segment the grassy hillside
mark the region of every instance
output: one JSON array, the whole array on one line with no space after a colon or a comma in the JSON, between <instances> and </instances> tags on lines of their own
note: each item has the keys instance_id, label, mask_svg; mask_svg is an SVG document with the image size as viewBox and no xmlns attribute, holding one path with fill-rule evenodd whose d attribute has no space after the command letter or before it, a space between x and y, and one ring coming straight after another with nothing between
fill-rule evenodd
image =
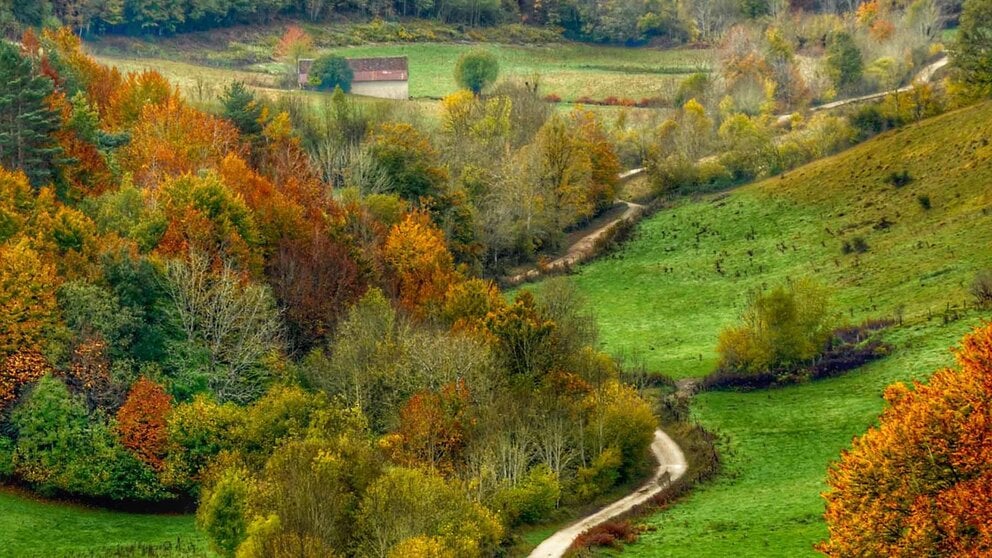
<instances>
[{"instance_id":1,"label":"grassy hillside","mask_svg":"<svg viewBox=\"0 0 992 558\"><path fill-rule=\"evenodd\" d=\"M926 378L935 368L952 363L951 346L986 314L972 309L946 324L942 315L949 305L963 306L975 270L992 266L992 145L992 104L986 103L892 132L839 155L730 193L683 202L641 224L637 237L616 255L583 267L575 280L599 316L601 334L611 352L641 355L652 369L677 377L702 376L716 364L715 345L720 329L735 322L749 290L782 282L790 277L811 276L832 289L837 312L854 322L872 316L904 315L905 324L886 333L893 355L842 377L793 387L748 393L718 392L699 394L693 405L693 415L707 427L723 435L726 470L716 482L697 488L688 499L648 520L657 528L623 553L632 556L813 556L813 545L827 534L822 518L826 469L852 439L873 424L884 404L880 394L892 382ZM860 254L842 254L842 243L861 236L869 250ZM892 173L906 171L913 180L899 188L890 183ZM929 196L930 210L921 205L920 196Z\"/></svg>"},{"instance_id":2,"label":"grassy hillside","mask_svg":"<svg viewBox=\"0 0 992 558\"><path fill-rule=\"evenodd\" d=\"M675 377L700 376L712 370L716 362L715 345L720 329L735 322L749 290L783 282L790 277L809 276L832 288L837 311L850 320L903 312L909 322L939 318L948 304L962 304L975 270L992 265L992 165L992 104L982 104L886 134L846 152L728 194L705 197L662 212L641 225L636 239L615 255L582 268L575 279L597 313L607 351L634 354L644 359L650 369ZM869 248L862 254L842 254L842 244L861 236ZM894 172L908 172L913 181L897 189L886 180ZM931 207L925 210L917 198L928 195Z\"/></svg>"},{"instance_id":3,"label":"grassy hillside","mask_svg":"<svg viewBox=\"0 0 992 558\"><path fill-rule=\"evenodd\" d=\"M204 538L195 529L193 517L189 515L147 515L117 512L38 500L0 486L0 547L4 556L30 557L147 556L166 558L173 556L210 556Z\"/></svg>"}]
</instances>

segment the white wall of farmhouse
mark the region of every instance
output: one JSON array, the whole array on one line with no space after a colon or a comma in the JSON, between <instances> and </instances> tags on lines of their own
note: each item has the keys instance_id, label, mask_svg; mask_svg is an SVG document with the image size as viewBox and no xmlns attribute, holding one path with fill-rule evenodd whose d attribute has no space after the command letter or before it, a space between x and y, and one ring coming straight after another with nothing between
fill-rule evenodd
<instances>
[{"instance_id":1,"label":"white wall of farmhouse","mask_svg":"<svg viewBox=\"0 0 992 558\"><path fill-rule=\"evenodd\" d=\"M379 81L353 82L351 88L351 94L381 98L407 100L409 97L409 92L408 81Z\"/></svg>"}]
</instances>

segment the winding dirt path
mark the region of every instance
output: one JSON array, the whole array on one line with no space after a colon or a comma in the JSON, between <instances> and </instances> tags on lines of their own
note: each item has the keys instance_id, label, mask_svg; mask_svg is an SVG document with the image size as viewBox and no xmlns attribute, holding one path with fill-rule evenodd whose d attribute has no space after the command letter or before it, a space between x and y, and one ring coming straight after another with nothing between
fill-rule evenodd
<instances>
[{"instance_id":1,"label":"winding dirt path","mask_svg":"<svg viewBox=\"0 0 992 558\"><path fill-rule=\"evenodd\" d=\"M658 462L658 466L650 480L633 493L582 519L560 530L544 541L530 554L528 558L561 558L578 536L589 529L626 512L647 501L667 488L671 483L679 478L686 472L688 464L680 447L663 430L657 429L650 449Z\"/></svg>"},{"instance_id":2,"label":"winding dirt path","mask_svg":"<svg viewBox=\"0 0 992 558\"><path fill-rule=\"evenodd\" d=\"M564 270L588 260L596 255L596 244L622 221L635 221L646 211L646 206L621 200L617 203L625 204L626 208L620 216L591 231L569 247L564 255L551 261L539 269L535 268L506 278L505 282L511 285L518 285L525 282L536 280L546 273ZM633 170L643 172L642 168Z\"/></svg>"},{"instance_id":3,"label":"winding dirt path","mask_svg":"<svg viewBox=\"0 0 992 558\"><path fill-rule=\"evenodd\" d=\"M897 93L903 93L912 90L915 85L920 84L926 84L931 82L936 73L950 63L950 57L945 55L941 58L923 67L914 77L911 84L895 89L867 95L843 99L820 105L810 108L810 112L819 112L837 108L852 104L881 99L889 95ZM779 123L787 122L792 116L790 113L776 117Z\"/></svg>"}]
</instances>

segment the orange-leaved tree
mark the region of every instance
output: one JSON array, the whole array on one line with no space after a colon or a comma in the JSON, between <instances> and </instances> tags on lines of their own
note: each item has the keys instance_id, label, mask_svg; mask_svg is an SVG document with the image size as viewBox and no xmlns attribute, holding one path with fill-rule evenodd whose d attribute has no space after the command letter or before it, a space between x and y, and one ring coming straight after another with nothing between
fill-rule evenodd
<instances>
[{"instance_id":1,"label":"orange-leaved tree","mask_svg":"<svg viewBox=\"0 0 992 558\"><path fill-rule=\"evenodd\" d=\"M232 152L241 154L243 150L237 129L226 120L208 115L186 105L176 97L167 97L159 102L141 105L132 134L131 142L121 150L119 160L124 170L133 174L136 185L153 189L166 177L196 172L204 168L216 168L228 153Z\"/></svg>"},{"instance_id":2,"label":"orange-leaved tree","mask_svg":"<svg viewBox=\"0 0 992 558\"><path fill-rule=\"evenodd\" d=\"M142 461L156 470L161 470L168 443L168 435L167 418L172 408L172 401L170 396L161 385L143 376L132 387L126 400L117 413L117 434L121 444L132 452Z\"/></svg>"},{"instance_id":3,"label":"orange-leaved tree","mask_svg":"<svg viewBox=\"0 0 992 558\"><path fill-rule=\"evenodd\" d=\"M415 212L407 215L402 222L392 227L385 243L384 254L386 260L396 274L400 304L407 310L417 313L422 312L432 303L440 303L450 284L456 277L452 257L446 246L443 232L439 230L425 213Z\"/></svg>"},{"instance_id":4,"label":"orange-leaved tree","mask_svg":"<svg viewBox=\"0 0 992 558\"><path fill-rule=\"evenodd\" d=\"M927 384L916 382L912 389L900 383L887 389L884 397L892 405L883 412L879 425L856 440L829 471L826 518L831 536L817 548L830 556L992 556L992 367L992 323L967 335L957 356L958 368L939 370Z\"/></svg>"},{"instance_id":5,"label":"orange-leaved tree","mask_svg":"<svg viewBox=\"0 0 992 558\"><path fill-rule=\"evenodd\" d=\"M409 466L426 466L443 474L452 474L461 461L463 451L468 443L475 421L473 417L470 393L463 379L445 386L438 392L427 390L414 394L400 412L400 422L398 431L384 439L384 445L389 446L392 458L399 463Z\"/></svg>"},{"instance_id":6,"label":"orange-leaved tree","mask_svg":"<svg viewBox=\"0 0 992 558\"><path fill-rule=\"evenodd\" d=\"M0 356L8 355L16 351L41 351L47 332L58 322L58 311L55 296L58 280L54 266L42 259L25 239L14 244L0 245Z\"/></svg>"}]
</instances>

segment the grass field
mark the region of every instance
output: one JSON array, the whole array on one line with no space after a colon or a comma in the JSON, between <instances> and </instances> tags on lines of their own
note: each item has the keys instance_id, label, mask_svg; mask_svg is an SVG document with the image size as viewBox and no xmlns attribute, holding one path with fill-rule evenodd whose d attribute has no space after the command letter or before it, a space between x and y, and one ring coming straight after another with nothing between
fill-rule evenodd
<instances>
[{"instance_id":1,"label":"grass field","mask_svg":"<svg viewBox=\"0 0 992 558\"><path fill-rule=\"evenodd\" d=\"M501 75L528 78L539 75L542 91L546 94L553 93L565 100L573 100L585 96L598 100L611 96L631 98L637 100L648 97L670 96L687 74L709 67L711 53L704 50L684 50L630 49L567 43L557 45L533 46L485 45L500 61ZM381 45L339 48L335 53L348 57L407 56L409 60L411 96L444 96L458 89L452 74L458 57L475 46L456 44L414 44L410 45Z\"/></svg>"},{"instance_id":2,"label":"grass field","mask_svg":"<svg viewBox=\"0 0 992 558\"><path fill-rule=\"evenodd\" d=\"M639 226L636 239L619 252L582 268L574 279L597 314L606 351L641 358L651 370L675 377L701 376L711 371L716 363L715 345L721 329L735 322L750 290L804 276L811 277L832 289L836 312L852 321L902 312L908 321L938 320L948 304L962 304L975 271L992 265L992 189L992 147L985 138L992 136L992 104L983 104L890 133L835 156L733 192L681 202L676 208L662 211ZM863 254L841 254L842 242L863 237L869 249ZM894 171L907 171L913 180L899 189L885 180ZM925 210L917 199L928 195L932 209Z\"/></svg>"},{"instance_id":3,"label":"grass field","mask_svg":"<svg viewBox=\"0 0 992 558\"><path fill-rule=\"evenodd\" d=\"M187 515L147 515L118 512L34 499L18 491L0 486L0 555L20 558L36 557L41 558L103 556L142 556L162 558L212 556L207 550L205 540L195 529L193 516Z\"/></svg>"},{"instance_id":4,"label":"grass field","mask_svg":"<svg viewBox=\"0 0 992 558\"><path fill-rule=\"evenodd\" d=\"M499 59L502 78L516 77L529 79L536 75L540 77L542 94L553 93L568 101L585 96L598 100L611 96L636 100L644 98L671 98L679 84L688 74L709 68L712 54L709 50L678 49L666 50L643 48L636 49L568 43L529 46L488 44L483 46ZM417 43L413 44L385 44L336 48L332 52L348 57L407 56L409 60L411 97L441 97L458 90L453 75L455 64L459 56L478 45L441 43ZM171 57L126 57L91 44L102 61L131 69L153 67L183 86L191 85L196 75L202 75L214 84L222 84L236 79L260 86L271 86L276 83L281 71L275 63L258 63L247 66L215 67L191 64L178 53L162 52Z\"/></svg>"},{"instance_id":5,"label":"grass field","mask_svg":"<svg viewBox=\"0 0 992 558\"><path fill-rule=\"evenodd\" d=\"M992 267L992 145L992 104L986 103L895 131L839 155L730 193L686 201L643 222L635 239L613 256L583 267L574 279L597 314L608 352L640 355L651 369L676 377L700 376L712 370L716 362L715 345L720 329L734 323L749 290L803 276L813 277L832 289L837 313L853 322L872 316L904 315L905 324L884 334L895 349L891 356L838 378L773 390L702 393L693 402L694 418L726 438L721 452L727 468L716 481L698 488L686 500L646 521L658 528L622 554L637 557L684 556L802 556L814 554L813 545L826 536L821 497L828 465L852 439L874 423L883 406L882 392L891 382L921 378L954 360L948 348L986 315L973 309L959 311L960 320L943 320L948 305L962 306L976 269ZM863 254L842 254L841 242L861 236L870 248ZM897 189L887 178L895 171L907 171L913 181ZM918 197L929 196L931 208L925 210Z\"/></svg>"}]
</instances>

